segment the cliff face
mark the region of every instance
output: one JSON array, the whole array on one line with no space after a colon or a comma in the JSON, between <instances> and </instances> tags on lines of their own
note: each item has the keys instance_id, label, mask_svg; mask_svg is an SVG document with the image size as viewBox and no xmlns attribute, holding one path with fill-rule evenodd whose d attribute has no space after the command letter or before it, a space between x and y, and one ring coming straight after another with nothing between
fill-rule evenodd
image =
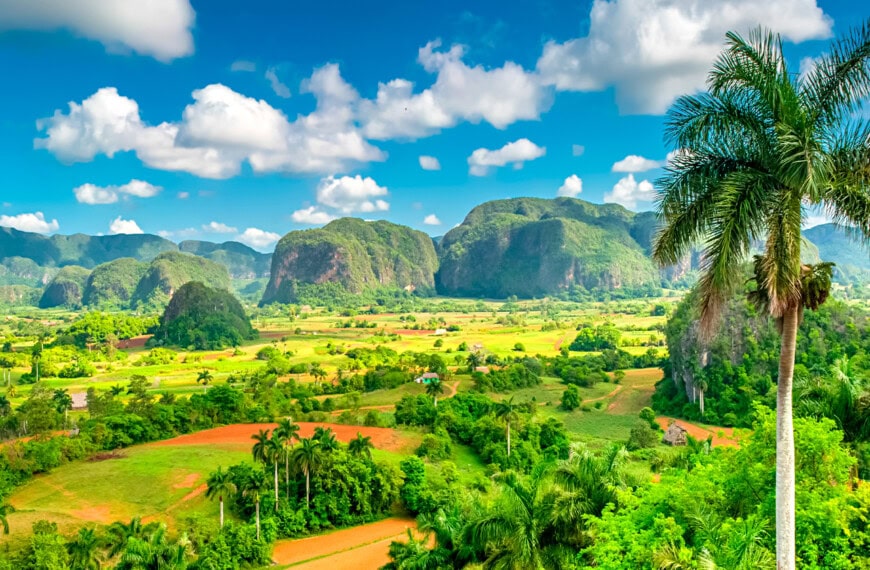
<instances>
[{"instance_id":1,"label":"cliff face","mask_svg":"<svg viewBox=\"0 0 870 570\"><path fill-rule=\"evenodd\" d=\"M431 290L434 286L434 277L438 264L434 244L429 236L413 229L383 221L369 222L351 218L334 221L320 229L290 232L280 241L273 256L269 283L262 299L263 303L295 301L295 286L300 283L315 284L330 282L338 283L349 292L358 293L370 288L383 287Z\"/></svg>"},{"instance_id":2,"label":"cliff face","mask_svg":"<svg viewBox=\"0 0 870 570\"><path fill-rule=\"evenodd\" d=\"M519 198L486 203L472 210L461 225L448 232L441 241L441 266L437 278L438 289L442 294L499 297L516 296L528 297L552 294L577 285L588 289L631 287L660 283L658 272L647 255L655 221L649 214L637 215L615 204L597 205L570 198L546 199Z\"/></svg>"}]
</instances>

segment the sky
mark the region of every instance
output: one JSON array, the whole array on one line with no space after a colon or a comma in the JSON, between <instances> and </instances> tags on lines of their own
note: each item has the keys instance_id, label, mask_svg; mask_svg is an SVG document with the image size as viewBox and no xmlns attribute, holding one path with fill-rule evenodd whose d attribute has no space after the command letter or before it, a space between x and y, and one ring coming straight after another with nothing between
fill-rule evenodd
<instances>
[{"instance_id":1,"label":"sky","mask_svg":"<svg viewBox=\"0 0 870 570\"><path fill-rule=\"evenodd\" d=\"M636 211L653 209L654 185L670 150L663 138L665 112L678 95L699 92L729 29L744 33L761 24L781 33L795 73L825 51L831 39L870 17L870 6L839 0L547 0L406 2L391 1L171 0L0 0L0 65L5 77L0 103L0 225L47 234L155 233L171 239L237 240L266 252L288 231L317 227L343 216L390 220L438 236L462 221L471 208L489 199L571 196L597 203L614 202Z\"/></svg>"}]
</instances>

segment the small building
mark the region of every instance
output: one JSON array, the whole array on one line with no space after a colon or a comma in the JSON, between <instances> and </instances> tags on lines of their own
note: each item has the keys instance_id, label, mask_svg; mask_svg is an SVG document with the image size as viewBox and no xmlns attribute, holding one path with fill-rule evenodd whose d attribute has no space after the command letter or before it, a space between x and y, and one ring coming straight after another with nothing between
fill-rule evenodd
<instances>
[{"instance_id":1,"label":"small building","mask_svg":"<svg viewBox=\"0 0 870 570\"><path fill-rule=\"evenodd\" d=\"M447 334L447 330L443 328L439 328L435 330L434 335L437 336L442 336Z\"/></svg>"},{"instance_id":2,"label":"small building","mask_svg":"<svg viewBox=\"0 0 870 570\"><path fill-rule=\"evenodd\" d=\"M70 394L72 402L71 409L74 410L83 410L87 409L87 392L75 392Z\"/></svg>"},{"instance_id":3,"label":"small building","mask_svg":"<svg viewBox=\"0 0 870 570\"><path fill-rule=\"evenodd\" d=\"M477 372L484 374L488 374L490 372L490 368L487 366L478 366L476 367L475 367L474 371Z\"/></svg>"},{"instance_id":4,"label":"small building","mask_svg":"<svg viewBox=\"0 0 870 570\"><path fill-rule=\"evenodd\" d=\"M662 442L673 446L685 446L687 443L687 439L688 433L686 429L674 422L670 424L663 437Z\"/></svg>"},{"instance_id":5,"label":"small building","mask_svg":"<svg viewBox=\"0 0 870 570\"><path fill-rule=\"evenodd\" d=\"M432 372L428 372L416 378L415 378L414 382L420 384L428 384L434 381L440 380L439 374Z\"/></svg>"}]
</instances>

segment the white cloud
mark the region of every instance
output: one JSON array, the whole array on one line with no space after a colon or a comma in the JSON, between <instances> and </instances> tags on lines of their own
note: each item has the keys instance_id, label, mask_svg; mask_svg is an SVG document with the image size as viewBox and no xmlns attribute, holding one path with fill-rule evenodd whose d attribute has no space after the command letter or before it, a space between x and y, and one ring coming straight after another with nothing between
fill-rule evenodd
<instances>
[{"instance_id":1,"label":"white cloud","mask_svg":"<svg viewBox=\"0 0 870 570\"><path fill-rule=\"evenodd\" d=\"M422 169L432 171L441 169L440 161L435 157L431 156L421 155L419 158L419 163Z\"/></svg>"},{"instance_id":2,"label":"white cloud","mask_svg":"<svg viewBox=\"0 0 870 570\"><path fill-rule=\"evenodd\" d=\"M278 234L257 228L250 227L236 237L236 240L253 248L261 250L268 248L277 242L282 237Z\"/></svg>"},{"instance_id":3,"label":"white cloud","mask_svg":"<svg viewBox=\"0 0 870 570\"><path fill-rule=\"evenodd\" d=\"M329 177L322 179L318 185L316 195L318 203L338 210L344 214L359 212L389 211L389 203L379 198L389 195L386 187L379 186L371 177L362 178L359 174L354 177L344 176L339 178Z\"/></svg>"},{"instance_id":4,"label":"white cloud","mask_svg":"<svg viewBox=\"0 0 870 570\"><path fill-rule=\"evenodd\" d=\"M817 0L717 0L594 0L591 11L588 35L561 43L552 40L546 44L536 67L544 82L555 86L558 90L581 91L601 91L613 85L620 112L627 114L662 114L677 96L701 90L712 63L723 47L725 33L731 29L743 33L760 25L776 30L788 41L797 42L831 36L833 22L817 4Z\"/></svg>"},{"instance_id":5,"label":"white cloud","mask_svg":"<svg viewBox=\"0 0 870 570\"><path fill-rule=\"evenodd\" d=\"M126 220L119 216L110 223L109 232L111 235L122 234L143 234L143 231L133 219Z\"/></svg>"},{"instance_id":6,"label":"white cloud","mask_svg":"<svg viewBox=\"0 0 870 570\"><path fill-rule=\"evenodd\" d=\"M637 182L632 173L627 176L619 180L614 186L611 192L605 193L604 198L604 203L617 203L629 209L635 209L639 202L651 202L655 199L656 193L653 184L647 180Z\"/></svg>"},{"instance_id":7,"label":"white cloud","mask_svg":"<svg viewBox=\"0 0 870 570\"><path fill-rule=\"evenodd\" d=\"M437 226L442 224L441 220L434 214L430 214L425 217L422 224L433 226Z\"/></svg>"},{"instance_id":8,"label":"white cloud","mask_svg":"<svg viewBox=\"0 0 870 570\"><path fill-rule=\"evenodd\" d=\"M75 195L78 202L92 205L117 203L120 195L133 196L143 198L148 198L156 196L162 189L162 188L141 180L133 179L129 183L118 186L112 186L100 187L93 184L87 183L73 189Z\"/></svg>"},{"instance_id":9,"label":"white cloud","mask_svg":"<svg viewBox=\"0 0 870 570\"><path fill-rule=\"evenodd\" d=\"M325 224L335 219L335 216L334 216L313 206L295 211L290 215L293 222L304 224L319 225Z\"/></svg>"},{"instance_id":10,"label":"white cloud","mask_svg":"<svg viewBox=\"0 0 870 570\"><path fill-rule=\"evenodd\" d=\"M509 143L497 150L491 150L484 148L477 149L468 157L469 173L475 176L485 176L489 171L491 167L500 167L510 163L517 169L522 168L524 162L536 159L546 154L546 148L538 146L525 137L516 141Z\"/></svg>"},{"instance_id":11,"label":"white cloud","mask_svg":"<svg viewBox=\"0 0 870 570\"><path fill-rule=\"evenodd\" d=\"M194 25L195 13L188 0L151 0L147 2L131 2L127 0L0 0L0 29L41 30L70 29L75 35L101 42L109 52L135 52L167 62L193 53L194 45L191 30Z\"/></svg>"},{"instance_id":12,"label":"white cloud","mask_svg":"<svg viewBox=\"0 0 870 570\"><path fill-rule=\"evenodd\" d=\"M612 168L612 172L627 173L637 173L659 168L666 163L657 161L637 155L628 155L623 159L613 164Z\"/></svg>"},{"instance_id":13,"label":"white cloud","mask_svg":"<svg viewBox=\"0 0 870 570\"><path fill-rule=\"evenodd\" d=\"M59 229L59 225L56 219L49 221L46 220L42 212L36 212L34 213L25 213L13 216L7 215L0 215L0 226L5 227L10 227L21 231L45 234L57 231Z\"/></svg>"},{"instance_id":14,"label":"white cloud","mask_svg":"<svg viewBox=\"0 0 870 570\"><path fill-rule=\"evenodd\" d=\"M577 144L573 144L572 147L572 156L578 157L583 155L585 152L585 146Z\"/></svg>"},{"instance_id":15,"label":"white cloud","mask_svg":"<svg viewBox=\"0 0 870 570\"><path fill-rule=\"evenodd\" d=\"M564 197L575 197L582 192L582 179L575 174L573 174L564 180L564 182L557 192L557 196Z\"/></svg>"},{"instance_id":16,"label":"white cloud","mask_svg":"<svg viewBox=\"0 0 870 570\"><path fill-rule=\"evenodd\" d=\"M360 105L360 119L367 137L380 140L396 138L416 139L436 133L442 129L456 125L461 119L475 124L484 121L501 130L518 121L538 119L552 104L552 90L540 83L538 76L509 61L499 68L487 69L480 65L472 67L463 62L464 48L456 44L446 51L437 51L442 42L436 40L428 43L418 51L418 61L426 71L437 74L434 84L418 93L414 93L414 83L404 79L396 79L380 84L375 100L363 100Z\"/></svg>"},{"instance_id":17,"label":"white cloud","mask_svg":"<svg viewBox=\"0 0 870 570\"><path fill-rule=\"evenodd\" d=\"M182 191L177 194L178 199L185 200L189 198L190 194L190 193L186 191Z\"/></svg>"},{"instance_id":18,"label":"white cloud","mask_svg":"<svg viewBox=\"0 0 870 570\"><path fill-rule=\"evenodd\" d=\"M56 111L53 117L36 122L38 129L45 131L47 137L35 139L34 147L47 149L64 162L88 162L100 153L112 157L118 152L132 151L149 167L171 171L183 171L207 178L227 178L238 174L244 161L248 161L255 172L329 173L348 168L350 164L384 160L386 155L365 140L354 123L353 109L359 99L356 91L343 80L336 65L327 65L315 71L303 87L317 99L316 110L293 121L264 101L246 97L221 84L213 84L193 92L194 102L184 109L181 122L150 126L142 121L136 101L118 94L116 88L103 88L79 104L71 101L68 113Z\"/></svg>"},{"instance_id":19,"label":"white cloud","mask_svg":"<svg viewBox=\"0 0 870 570\"><path fill-rule=\"evenodd\" d=\"M236 233L238 232L237 228L226 225L226 224L214 221L211 222L202 226L202 230L209 233Z\"/></svg>"},{"instance_id":20,"label":"white cloud","mask_svg":"<svg viewBox=\"0 0 870 570\"><path fill-rule=\"evenodd\" d=\"M271 87L275 94L283 98L287 98L291 97L291 92L288 86L285 84L278 78L276 68L272 67L267 70L264 77L269 81Z\"/></svg>"},{"instance_id":21,"label":"white cloud","mask_svg":"<svg viewBox=\"0 0 870 570\"><path fill-rule=\"evenodd\" d=\"M234 72L254 72L257 68L256 63L248 60L235 60L231 65L230 70Z\"/></svg>"}]
</instances>

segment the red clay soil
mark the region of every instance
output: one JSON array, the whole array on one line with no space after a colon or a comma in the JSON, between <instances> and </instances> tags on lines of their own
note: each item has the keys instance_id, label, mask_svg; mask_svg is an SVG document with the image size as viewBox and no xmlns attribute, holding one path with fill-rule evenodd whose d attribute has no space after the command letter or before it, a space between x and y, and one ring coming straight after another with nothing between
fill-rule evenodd
<instances>
[{"instance_id":1,"label":"red clay soil","mask_svg":"<svg viewBox=\"0 0 870 570\"><path fill-rule=\"evenodd\" d=\"M136 337L119 341L117 348L121 349L140 348L144 347L146 343L153 335L144 335Z\"/></svg>"},{"instance_id":2,"label":"red clay soil","mask_svg":"<svg viewBox=\"0 0 870 570\"><path fill-rule=\"evenodd\" d=\"M318 570L339 570L345 568L376 569L389 562L388 549L391 541L406 535L407 529L416 527L413 519L399 518L390 518L378 522L359 526L313 537L294 540L283 540L276 543L272 557L273 561L279 565L294 565L293 569Z\"/></svg>"},{"instance_id":3,"label":"red clay soil","mask_svg":"<svg viewBox=\"0 0 870 570\"><path fill-rule=\"evenodd\" d=\"M171 439L148 444L154 446L209 445L221 445L238 446L246 448L252 446L252 437L261 429L271 430L278 426L274 423L262 423L258 424L235 424L184 435ZM303 422L297 422L300 427L299 437L309 437L314 434L314 429L319 426L332 428L337 439L345 443L356 437L357 433L370 437L375 448L390 451L400 451L405 447L405 443L399 433L389 428L379 428L325 423Z\"/></svg>"},{"instance_id":4,"label":"red clay soil","mask_svg":"<svg viewBox=\"0 0 870 570\"><path fill-rule=\"evenodd\" d=\"M658 416L656 420L663 430L667 430L672 421L687 430L690 435L696 439L701 440L705 440L711 435L713 436L712 443L713 446L730 446L735 447L739 444L734 437L733 428L718 427L713 431L697 425L678 419L662 416ZM718 436L719 432L723 432L724 436Z\"/></svg>"},{"instance_id":5,"label":"red clay soil","mask_svg":"<svg viewBox=\"0 0 870 570\"><path fill-rule=\"evenodd\" d=\"M572 333L568 333L567 335L561 338L554 344L554 348L557 352L561 350L561 347L563 343L569 340L570 340L571 334Z\"/></svg>"}]
</instances>

